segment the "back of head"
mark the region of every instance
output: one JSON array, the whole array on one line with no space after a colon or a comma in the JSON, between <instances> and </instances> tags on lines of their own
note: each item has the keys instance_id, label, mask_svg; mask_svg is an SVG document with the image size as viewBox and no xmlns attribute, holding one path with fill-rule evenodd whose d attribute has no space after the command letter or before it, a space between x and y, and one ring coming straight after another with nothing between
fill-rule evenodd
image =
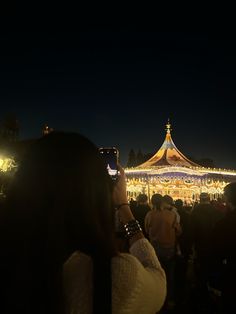
<instances>
[{"instance_id":1,"label":"back of head","mask_svg":"<svg viewBox=\"0 0 236 314\"><path fill-rule=\"evenodd\" d=\"M183 201L181 199L177 199L175 202L175 205L177 209L181 209L183 206Z\"/></svg>"},{"instance_id":2,"label":"back of head","mask_svg":"<svg viewBox=\"0 0 236 314\"><path fill-rule=\"evenodd\" d=\"M112 185L102 160L95 145L91 143L88 139L78 134L72 133L53 132L37 141L25 157L20 166L11 190L8 201L13 202L12 207L16 207L21 210L20 219L22 220L30 218L32 224L38 225L47 223L52 232L57 232L59 228L63 228L66 236L67 248L84 250L85 253L93 254L93 250L88 241L92 241L93 234L100 232L99 238L107 236L113 220L111 195ZM101 231L99 226L103 226Z\"/></svg>"},{"instance_id":3,"label":"back of head","mask_svg":"<svg viewBox=\"0 0 236 314\"><path fill-rule=\"evenodd\" d=\"M79 250L94 257L99 255L103 258L112 257L115 253L113 233L114 227L114 214L111 197L112 193L112 184L103 162L95 145L81 135L72 133L53 132L35 142L27 154L21 164L8 194L6 220L6 233L10 243L8 243L12 253L16 247L15 255L22 259L22 263L28 269L22 269L22 275L28 285L21 289L22 293L27 295L28 291L23 288L32 287L33 298L42 298L41 302L43 307L43 296L33 292L37 284L39 292L45 291L45 298L47 293L47 289L51 289L51 302L54 306L58 302L60 291L56 292L60 284L57 280L61 280L60 276L64 261L75 251ZM51 313L60 313L64 310L54 307L54 312L51 308ZM44 283L46 274L50 275ZM55 293L55 299L53 302L53 293ZM32 299L33 303L40 301ZM35 309L32 313L38 313ZM19 292L19 297L23 297Z\"/></svg>"},{"instance_id":4,"label":"back of head","mask_svg":"<svg viewBox=\"0 0 236 314\"><path fill-rule=\"evenodd\" d=\"M229 184L224 188L224 195L226 199L226 201L230 206L232 208L236 209L236 182L233 182Z\"/></svg>"},{"instance_id":5,"label":"back of head","mask_svg":"<svg viewBox=\"0 0 236 314\"><path fill-rule=\"evenodd\" d=\"M153 194L151 198L151 202L152 204L155 209L160 209L161 207L162 200L163 198L161 194Z\"/></svg>"},{"instance_id":6,"label":"back of head","mask_svg":"<svg viewBox=\"0 0 236 314\"><path fill-rule=\"evenodd\" d=\"M139 204L147 204L148 198L146 194L139 194L137 198L138 205Z\"/></svg>"},{"instance_id":7,"label":"back of head","mask_svg":"<svg viewBox=\"0 0 236 314\"><path fill-rule=\"evenodd\" d=\"M208 193L203 192L203 193L200 194L200 203L210 203L210 198Z\"/></svg>"},{"instance_id":8,"label":"back of head","mask_svg":"<svg viewBox=\"0 0 236 314\"><path fill-rule=\"evenodd\" d=\"M172 197L168 195L164 195L163 198L163 202L164 202L169 205L173 206L174 204L173 198Z\"/></svg>"}]
</instances>

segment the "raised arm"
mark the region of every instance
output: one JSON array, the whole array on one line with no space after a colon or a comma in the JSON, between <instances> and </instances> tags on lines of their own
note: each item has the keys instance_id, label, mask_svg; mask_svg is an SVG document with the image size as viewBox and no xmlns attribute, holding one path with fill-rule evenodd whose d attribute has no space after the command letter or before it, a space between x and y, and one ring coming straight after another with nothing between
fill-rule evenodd
<instances>
[{"instance_id":1,"label":"raised arm","mask_svg":"<svg viewBox=\"0 0 236 314\"><path fill-rule=\"evenodd\" d=\"M139 281L140 292L140 298L142 298L142 295L148 295L146 296L154 295L154 298L150 297L149 301L153 303L153 308L155 308L157 312L162 306L164 302L166 294L166 278L165 273L160 264L157 256L154 249L148 240L146 239L141 231L140 231L129 237L130 253L142 264L138 268L137 280ZM130 222L136 220L132 213L128 204L127 196L126 191L126 183L124 171L121 167L119 170L121 174L119 180L116 185L114 190L113 199L119 211L119 216L121 221L124 225Z\"/></svg>"}]
</instances>

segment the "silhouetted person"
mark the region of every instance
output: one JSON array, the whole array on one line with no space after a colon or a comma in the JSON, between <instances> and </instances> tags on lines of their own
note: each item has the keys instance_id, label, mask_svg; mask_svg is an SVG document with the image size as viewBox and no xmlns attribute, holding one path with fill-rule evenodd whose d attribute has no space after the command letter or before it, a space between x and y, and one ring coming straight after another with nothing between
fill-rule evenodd
<instances>
[{"instance_id":1,"label":"silhouetted person","mask_svg":"<svg viewBox=\"0 0 236 314\"><path fill-rule=\"evenodd\" d=\"M177 237L180 232L180 226L177 220L177 216L175 212L166 207L166 203L163 203L163 197L159 194L154 194L151 199L151 201L154 209L147 213L145 220L145 229L150 241L155 249L162 265L166 273L167 279L167 299L166 306L171 308L174 304L174 279L175 265L176 247Z\"/></svg>"},{"instance_id":2,"label":"silhouetted person","mask_svg":"<svg viewBox=\"0 0 236 314\"><path fill-rule=\"evenodd\" d=\"M190 213L187 207L183 206L183 202L181 199L177 199L175 202L175 206L180 217L180 224L182 231L181 235L179 237L179 243L181 252L185 259L187 260L191 252L191 248L190 231Z\"/></svg>"},{"instance_id":3,"label":"silhouetted person","mask_svg":"<svg viewBox=\"0 0 236 314\"><path fill-rule=\"evenodd\" d=\"M195 260L195 268L198 284L198 289L199 297L198 295L199 300L198 304L201 304L202 308L208 307L209 303L208 294L208 290L207 286L211 272L212 268L211 259L211 238L214 227L221 217L214 207L210 203L210 196L206 193L200 193L200 203L194 206L194 208L191 214L191 235L196 255Z\"/></svg>"},{"instance_id":4,"label":"silhouetted person","mask_svg":"<svg viewBox=\"0 0 236 314\"><path fill-rule=\"evenodd\" d=\"M163 198L163 207L164 207L169 210L173 211L176 215L177 219L177 222L180 223L180 216L176 208L172 197L168 195L164 195Z\"/></svg>"},{"instance_id":5,"label":"silhouetted person","mask_svg":"<svg viewBox=\"0 0 236 314\"><path fill-rule=\"evenodd\" d=\"M22 313L27 314L104 313L156 313L164 302L166 291L165 275L152 246L144 236L128 205L125 176L123 169L119 167L120 175L118 182L114 185L96 146L83 136L72 133L52 132L35 142L21 163L7 195L6 206L0 222L0 288L0 314ZM119 219L125 227L131 255L119 253L115 236L115 208L118 208Z\"/></svg>"},{"instance_id":6,"label":"silhouetted person","mask_svg":"<svg viewBox=\"0 0 236 314\"><path fill-rule=\"evenodd\" d=\"M214 229L212 240L212 248L213 258L220 262L219 266L222 271L222 300L223 306L222 313L236 313L236 304L235 300L236 292L236 181L227 185L224 190L224 194L229 211L224 218L218 222Z\"/></svg>"},{"instance_id":7,"label":"silhouetted person","mask_svg":"<svg viewBox=\"0 0 236 314\"><path fill-rule=\"evenodd\" d=\"M157 237L157 234L159 231L156 227L155 221L157 214L158 211L161 211L161 206L163 197L159 194L153 194L151 198L152 210L148 211L147 215L146 213L144 224L145 224L145 233L146 233L148 238L155 248L156 241Z\"/></svg>"},{"instance_id":8,"label":"silhouetted person","mask_svg":"<svg viewBox=\"0 0 236 314\"><path fill-rule=\"evenodd\" d=\"M191 236L190 229L190 214L189 209L183 206L183 202L180 198L175 201L175 206L180 216L180 224L182 232L178 238L178 242L180 249L181 255L177 257L176 264L176 274L175 279L177 299L179 303L186 301L187 289L187 276L188 263L190 255L193 251L191 249L192 245L190 237Z\"/></svg>"},{"instance_id":9,"label":"silhouetted person","mask_svg":"<svg viewBox=\"0 0 236 314\"><path fill-rule=\"evenodd\" d=\"M148 198L146 194L139 194L137 198L137 203L136 207L133 207L132 211L135 218L139 221L142 228L144 232L145 236L146 236L144 225L144 222L146 214L151 210L150 206L148 204Z\"/></svg>"},{"instance_id":10,"label":"silhouetted person","mask_svg":"<svg viewBox=\"0 0 236 314\"><path fill-rule=\"evenodd\" d=\"M222 219L223 217L226 213L227 213L228 209L225 203L222 198L218 198L214 203L214 206L216 209L217 210L222 214Z\"/></svg>"},{"instance_id":11,"label":"silhouetted person","mask_svg":"<svg viewBox=\"0 0 236 314\"><path fill-rule=\"evenodd\" d=\"M137 205L137 201L136 201L132 198L131 198L129 203L130 207L130 208L132 212L136 210L135 209Z\"/></svg>"}]
</instances>

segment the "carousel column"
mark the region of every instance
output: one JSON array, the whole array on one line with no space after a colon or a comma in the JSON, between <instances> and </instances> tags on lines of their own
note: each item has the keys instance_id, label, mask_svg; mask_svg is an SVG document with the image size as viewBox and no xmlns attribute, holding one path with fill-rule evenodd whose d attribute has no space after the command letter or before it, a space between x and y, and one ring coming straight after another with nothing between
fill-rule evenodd
<instances>
[{"instance_id":1,"label":"carousel column","mask_svg":"<svg viewBox=\"0 0 236 314\"><path fill-rule=\"evenodd\" d=\"M150 190L149 181L149 177L147 173L146 175L146 179L147 187L147 191L148 201L150 204Z\"/></svg>"}]
</instances>

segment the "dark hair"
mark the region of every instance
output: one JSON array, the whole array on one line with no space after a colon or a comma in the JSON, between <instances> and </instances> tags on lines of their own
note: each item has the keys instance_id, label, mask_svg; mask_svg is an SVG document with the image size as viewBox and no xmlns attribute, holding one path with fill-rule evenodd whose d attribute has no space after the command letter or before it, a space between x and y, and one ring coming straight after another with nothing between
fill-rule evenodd
<instances>
[{"instance_id":1,"label":"dark hair","mask_svg":"<svg viewBox=\"0 0 236 314\"><path fill-rule=\"evenodd\" d=\"M151 198L151 202L155 209L160 209L160 208L162 201L163 198L161 194L153 194Z\"/></svg>"},{"instance_id":2,"label":"dark hair","mask_svg":"<svg viewBox=\"0 0 236 314\"><path fill-rule=\"evenodd\" d=\"M137 202L142 203L143 203L147 202L148 198L146 194L139 194L137 198Z\"/></svg>"},{"instance_id":3,"label":"dark hair","mask_svg":"<svg viewBox=\"0 0 236 314\"><path fill-rule=\"evenodd\" d=\"M168 195L164 195L163 197L163 201L170 205L174 205L174 202L172 197Z\"/></svg>"},{"instance_id":4,"label":"dark hair","mask_svg":"<svg viewBox=\"0 0 236 314\"><path fill-rule=\"evenodd\" d=\"M205 192L202 192L200 195L200 201L209 201L210 199L209 194Z\"/></svg>"},{"instance_id":5,"label":"dark hair","mask_svg":"<svg viewBox=\"0 0 236 314\"><path fill-rule=\"evenodd\" d=\"M233 182L231 183L226 186L225 186L224 190L224 194L227 199L227 201L231 203L235 208L236 206L236 182Z\"/></svg>"},{"instance_id":6,"label":"dark hair","mask_svg":"<svg viewBox=\"0 0 236 314\"><path fill-rule=\"evenodd\" d=\"M175 202L175 207L176 205L177 209L181 209L183 206L183 201L181 199L177 199Z\"/></svg>"},{"instance_id":7,"label":"dark hair","mask_svg":"<svg viewBox=\"0 0 236 314\"><path fill-rule=\"evenodd\" d=\"M62 272L63 264L73 252L79 250L93 257L94 271L94 313L99 311L103 313L111 312L111 303L106 308L107 300L111 299L111 281L110 266L111 258L117 254L114 238L114 211L111 197L112 193L112 183L105 166L98 152L97 147L84 137L78 134L72 133L53 132L35 142L25 157L20 166L8 195L4 223L5 227L5 250L6 270L5 275L6 281L5 302L10 301L12 312L36 313L65 313L65 307L63 295Z\"/></svg>"}]
</instances>

